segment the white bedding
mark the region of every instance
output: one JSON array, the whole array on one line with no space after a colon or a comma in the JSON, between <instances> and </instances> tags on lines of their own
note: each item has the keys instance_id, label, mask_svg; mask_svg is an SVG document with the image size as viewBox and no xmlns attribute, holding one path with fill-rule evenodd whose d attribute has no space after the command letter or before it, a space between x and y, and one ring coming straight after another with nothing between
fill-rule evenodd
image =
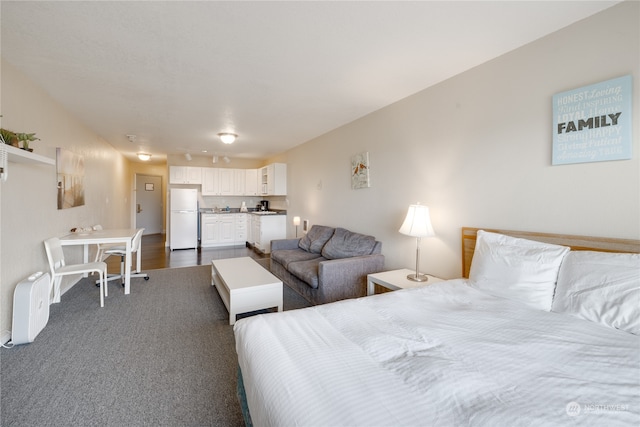
<instances>
[{"instance_id":1,"label":"white bedding","mask_svg":"<svg viewBox=\"0 0 640 427\"><path fill-rule=\"evenodd\" d=\"M519 302L491 296L469 286L462 280L453 280L416 289L399 291L293 311L255 316L238 321L235 326L236 346L252 422L257 426L339 426L448 426L471 425L483 426L550 425L640 425L640 337L599 324L565 315L533 309Z\"/></svg>"}]
</instances>

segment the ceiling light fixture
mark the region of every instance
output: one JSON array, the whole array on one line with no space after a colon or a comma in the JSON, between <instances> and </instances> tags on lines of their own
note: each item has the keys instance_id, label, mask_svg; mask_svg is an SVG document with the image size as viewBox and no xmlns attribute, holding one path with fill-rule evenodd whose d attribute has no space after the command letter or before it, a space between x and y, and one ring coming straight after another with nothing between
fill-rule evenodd
<instances>
[{"instance_id":1,"label":"ceiling light fixture","mask_svg":"<svg viewBox=\"0 0 640 427\"><path fill-rule=\"evenodd\" d=\"M137 152L137 157L142 161L146 161L150 160L151 156L151 154L140 152L138 154Z\"/></svg>"},{"instance_id":2,"label":"ceiling light fixture","mask_svg":"<svg viewBox=\"0 0 640 427\"><path fill-rule=\"evenodd\" d=\"M218 135L221 141L225 144L232 144L236 139L238 135L237 134L229 133L219 133Z\"/></svg>"}]
</instances>

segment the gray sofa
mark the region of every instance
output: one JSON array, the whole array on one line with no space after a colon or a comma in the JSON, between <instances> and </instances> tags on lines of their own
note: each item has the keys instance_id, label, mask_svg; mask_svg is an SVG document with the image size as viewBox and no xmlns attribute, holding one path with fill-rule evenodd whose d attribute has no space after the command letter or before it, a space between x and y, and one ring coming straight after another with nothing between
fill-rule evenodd
<instances>
[{"instance_id":1,"label":"gray sofa","mask_svg":"<svg viewBox=\"0 0 640 427\"><path fill-rule=\"evenodd\" d=\"M271 240L271 272L312 304L321 304L366 295L366 275L382 271L384 266L384 257L381 253L382 242L376 241L374 237L352 232L342 228L334 228L315 224L304 237L297 239Z\"/></svg>"}]
</instances>

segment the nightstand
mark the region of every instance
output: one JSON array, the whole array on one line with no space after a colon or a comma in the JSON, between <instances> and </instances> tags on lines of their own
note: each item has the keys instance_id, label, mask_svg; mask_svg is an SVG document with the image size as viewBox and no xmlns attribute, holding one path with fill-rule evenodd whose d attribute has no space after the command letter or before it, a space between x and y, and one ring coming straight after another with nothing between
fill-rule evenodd
<instances>
[{"instance_id":1,"label":"nightstand","mask_svg":"<svg viewBox=\"0 0 640 427\"><path fill-rule=\"evenodd\" d=\"M374 294L376 284L383 287L392 290L396 290L425 286L442 281L444 280L427 274L428 281L424 282L417 282L407 279L407 275L411 274L415 274L415 270L407 269L400 269L367 275L367 296Z\"/></svg>"}]
</instances>

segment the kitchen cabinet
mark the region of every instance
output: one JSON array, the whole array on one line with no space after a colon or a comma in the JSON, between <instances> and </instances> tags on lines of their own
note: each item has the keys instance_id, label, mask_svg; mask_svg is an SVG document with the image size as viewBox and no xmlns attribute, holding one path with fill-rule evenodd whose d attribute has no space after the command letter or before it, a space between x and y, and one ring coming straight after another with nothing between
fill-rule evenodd
<instances>
[{"instance_id":1,"label":"kitchen cabinet","mask_svg":"<svg viewBox=\"0 0 640 427\"><path fill-rule=\"evenodd\" d=\"M219 179L220 185L219 189L220 191L220 195L230 196L231 195L235 195L234 190L235 190L234 181L234 177L235 177L233 169L225 169L221 168L219 171Z\"/></svg>"},{"instance_id":2,"label":"kitchen cabinet","mask_svg":"<svg viewBox=\"0 0 640 427\"><path fill-rule=\"evenodd\" d=\"M235 215L231 214L220 214L219 225L220 229L219 238L219 245L231 245L235 244Z\"/></svg>"},{"instance_id":3,"label":"kitchen cabinet","mask_svg":"<svg viewBox=\"0 0 640 427\"><path fill-rule=\"evenodd\" d=\"M202 168L202 187L201 191L203 196L218 195L220 194L219 173L219 169L215 168Z\"/></svg>"},{"instance_id":4,"label":"kitchen cabinet","mask_svg":"<svg viewBox=\"0 0 640 427\"><path fill-rule=\"evenodd\" d=\"M207 247L212 246L219 241L219 230L218 223L216 219L216 215L202 214L201 216L200 233L201 231L200 240L200 247Z\"/></svg>"},{"instance_id":5,"label":"kitchen cabinet","mask_svg":"<svg viewBox=\"0 0 640 427\"><path fill-rule=\"evenodd\" d=\"M256 241L259 237L260 218L258 215L250 214L248 222L248 241L251 245L255 247Z\"/></svg>"},{"instance_id":6,"label":"kitchen cabinet","mask_svg":"<svg viewBox=\"0 0 640 427\"><path fill-rule=\"evenodd\" d=\"M259 169L205 168L194 168L200 170L200 181L202 185L202 196L269 196L286 195L286 164L279 164L275 163ZM188 167L171 166L170 184L195 183L195 179L186 179L186 171L174 171L174 168L184 168Z\"/></svg>"},{"instance_id":7,"label":"kitchen cabinet","mask_svg":"<svg viewBox=\"0 0 640 427\"><path fill-rule=\"evenodd\" d=\"M202 184L202 168L198 167L182 166L170 166L169 184Z\"/></svg>"},{"instance_id":8,"label":"kitchen cabinet","mask_svg":"<svg viewBox=\"0 0 640 427\"><path fill-rule=\"evenodd\" d=\"M246 173L244 169L233 169L233 176L234 192L233 190L234 195L245 195L246 187Z\"/></svg>"},{"instance_id":9,"label":"kitchen cabinet","mask_svg":"<svg viewBox=\"0 0 640 427\"><path fill-rule=\"evenodd\" d=\"M202 176L202 196L215 196L217 195L226 196L238 195L235 192L235 169L217 168L202 168L203 171Z\"/></svg>"},{"instance_id":10,"label":"kitchen cabinet","mask_svg":"<svg viewBox=\"0 0 640 427\"><path fill-rule=\"evenodd\" d=\"M270 246L271 240L286 238L286 215L261 215L253 214L252 238L254 248L266 254L270 253Z\"/></svg>"},{"instance_id":11,"label":"kitchen cabinet","mask_svg":"<svg viewBox=\"0 0 640 427\"><path fill-rule=\"evenodd\" d=\"M258 169L245 169L245 186L244 195L253 196L259 196L258 189Z\"/></svg>"},{"instance_id":12,"label":"kitchen cabinet","mask_svg":"<svg viewBox=\"0 0 640 427\"><path fill-rule=\"evenodd\" d=\"M248 238L248 234L247 221L248 214L241 213L243 214L234 214L235 218L234 239L236 244L246 244Z\"/></svg>"},{"instance_id":13,"label":"kitchen cabinet","mask_svg":"<svg viewBox=\"0 0 640 427\"><path fill-rule=\"evenodd\" d=\"M244 245L246 241L246 218L247 214L228 214L201 214L201 237L200 247L230 246L237 245Z\"/></svg>"},{"instance_id":14,"label":"kitchen cabinet","mask_svg":"<svg viewBox=\"0 0 640 427\"><path fill-rule=\"evenodd\" d=\"M260 169L259 179L261 184L260 191L261 191L261 195L266 196L286 195L286 164L279 163L275 163L266 166Z\"/></svg>"}]
</instances>

